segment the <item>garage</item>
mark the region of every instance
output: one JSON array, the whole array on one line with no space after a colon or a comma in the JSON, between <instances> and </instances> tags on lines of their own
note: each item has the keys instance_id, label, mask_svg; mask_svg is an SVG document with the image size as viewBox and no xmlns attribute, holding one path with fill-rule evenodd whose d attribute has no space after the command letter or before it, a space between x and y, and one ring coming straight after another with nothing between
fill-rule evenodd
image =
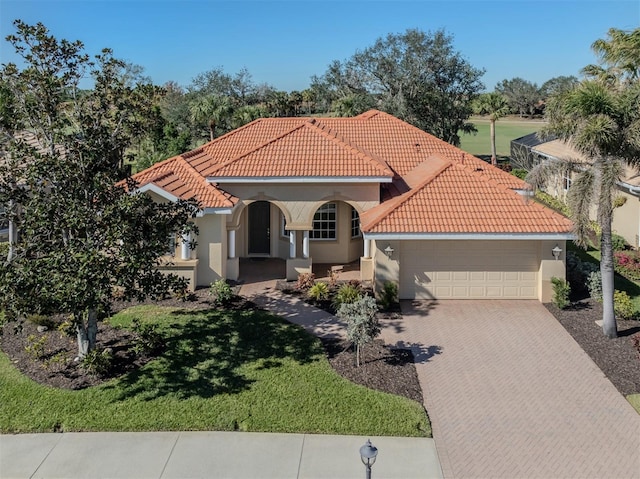
<instances>
[{"instance_id":1,"label":"garage","mask_svg":"<svg viewBox=\"0 0 640 479\"><path fill-rule=\"evenodd\" d=\"M406 240L400 242L399 296L403 299L538 299L538 277L540 266L540 242L533 240L520 240L516 241L502 240Z\"/></svg>"}]
</instances>

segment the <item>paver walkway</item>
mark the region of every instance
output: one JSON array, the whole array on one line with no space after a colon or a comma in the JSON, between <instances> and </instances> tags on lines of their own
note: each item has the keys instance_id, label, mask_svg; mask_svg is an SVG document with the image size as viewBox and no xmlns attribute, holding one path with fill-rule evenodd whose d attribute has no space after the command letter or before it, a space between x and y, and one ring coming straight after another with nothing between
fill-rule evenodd
<instances>
[{"instance_id":1,"label":"paver walkway","mask_svg":"<svg viewBox=\"0 0 640 479\"><path fill-rule=\"evenodd\" d=\"M387 342L413 346L417 369L432 424L436 446L445 478L640 478L640 417L572 338L542 305L535 301L442 301L438 303L403 303L403 320L386 322L382 336Z\"/></svg>"}]
</instances>

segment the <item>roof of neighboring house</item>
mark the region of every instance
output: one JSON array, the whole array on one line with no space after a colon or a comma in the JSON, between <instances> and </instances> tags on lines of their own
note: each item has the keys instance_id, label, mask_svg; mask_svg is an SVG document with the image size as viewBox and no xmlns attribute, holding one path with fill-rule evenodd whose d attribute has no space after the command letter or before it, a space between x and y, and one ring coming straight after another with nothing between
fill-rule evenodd
<instances>
[{"instance_id":1,"label":"roof of neighboring house","mask_svg":"<svg viewBox=\"0 0 640 479\"><path fill-rule=\"evenodd\" d=\"M409 124L383 112L373 110L352 118L265 118L256 120L189 152L157 164L133 177L141 187L151 183L180 198L194 197L209 207L228 207L238 200L224 191L225 182L269 178L277 182L350 181L365 181L380 184L382 204L361 215L362 231L373 232L568 233L572 226L565 217L531 201L526 201L515 191L528 188L523 181Z\"/></svg>"},{"instance_id":2,"label":"roof of neighboring house","mask_svg":"<svg viewBox=\"0 0 640 479\"><path fill-rule=\"evenodd\" d=\"M555 139L540 144L531 150L534 152L551 159L561 159L575 162L588 164L589 160L587 156L579 151L563 140ZM640 186L640 173L633 167L627 165L625 177L620 179L621 182L633 186Z\"/></svg>"},{"instance_id":3,"label":"roof of neighboring house","mask_svg":"<svg viewBox=\"0 0 640 479\"><path fill-rule=\"evenodd\" d=\"M534 147L540 144L545 142L545 140L540 139L536 131L532 133L528 134L510 141L512 143L516 143L528 147Z\"/></svg>"}]
</instances>

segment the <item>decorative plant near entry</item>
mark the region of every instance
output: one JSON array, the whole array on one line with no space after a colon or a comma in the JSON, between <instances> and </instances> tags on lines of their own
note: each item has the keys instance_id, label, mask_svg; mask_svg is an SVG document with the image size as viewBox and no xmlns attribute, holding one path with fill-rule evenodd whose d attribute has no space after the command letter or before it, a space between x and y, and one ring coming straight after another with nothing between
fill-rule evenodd
<instances>
[{"instance_id":1,"label":"decorative plant near entry","mask_svg":"<svg viewBox=\"0 0 640 479\"><path fill-rule=\"evenodd\" d=\"M329 288L327 283L321 282L316 283L308 289L307 294L308 298L314 301L320 301L328 299L329 295Z\"/></svg>"},{"instance_id":2,"label":"decorative plant near entry","mask_svg":"<svg viewBox=\"0 0 640 479\"><path fill-rule=\"evenodd\" d=\"M369 296L365 296L352 303L343 303L338 311L337 316L347 322L347 337L356 346L356 366L360 367L360 347L365 344L374 340L380 333L380 327L376 315L378 308L375 299Z\"/></svg>"},{"instance_id":3,"label":"decorative plant near entry","mask_svg":"<svg viewBox=\"0 0 640 479\"><path fill-rule=\"evenodd\" d=\"M569 299L570 287L569 283L566 280L552 276L551 281L553 288L554 294L553 299L553 303L560 309L564 309L568 307L570 303Z\"/></svg>"},{"instance_id":4,"label":"decorative plant near entry","mask_svg":"<svg viewBox=\"0 0 640 479\"><path fill-rule=\"evenodd\" d=\"M234 295L232 290L229 284L224 279L220 279L210 284L209 292L210 296L212 296L214 304L218 306L225 306L231 303L233 299Z\"/></svg>"}]
</instances>

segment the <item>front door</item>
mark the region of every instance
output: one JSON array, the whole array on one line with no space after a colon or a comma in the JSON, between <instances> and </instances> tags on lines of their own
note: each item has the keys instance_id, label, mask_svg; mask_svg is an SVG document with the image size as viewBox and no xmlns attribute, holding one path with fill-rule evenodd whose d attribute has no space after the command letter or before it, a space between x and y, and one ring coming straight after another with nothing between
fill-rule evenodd
<instances>
[{"instance_id":1,"label":"front door","mask_svg":"<svg viewBox=\"0 0 640 479\"><path fill-rule=\"evenodd\" d=\"M270 255L270 203L265 201L258 201L250 204L248 208L249 234L249 247L248 254Z\"/></svg>"}]
</instances>

